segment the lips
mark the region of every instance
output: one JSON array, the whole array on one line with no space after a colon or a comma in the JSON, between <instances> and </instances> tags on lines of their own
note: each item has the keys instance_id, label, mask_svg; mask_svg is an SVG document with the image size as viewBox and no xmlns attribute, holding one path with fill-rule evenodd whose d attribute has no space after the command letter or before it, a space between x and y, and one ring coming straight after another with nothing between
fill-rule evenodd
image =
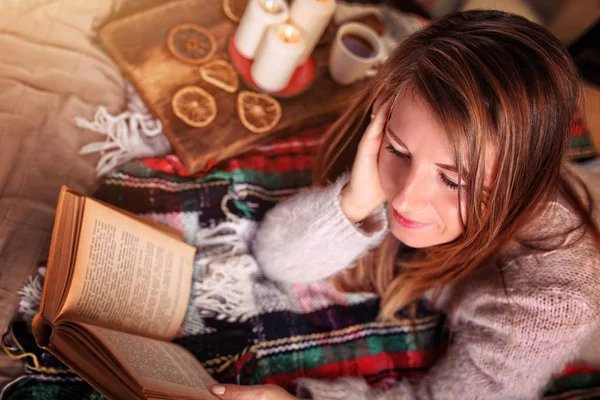
<instances>
[{"instance_id":1,"label":"lips","mask_svg":"<svg viewBox=\"0 0 600 400\"><path fill-rule=\"evenodd\" d=\"M397 222L402 226L409 229L417 229L426 227L431 225L432 224L418 222L405 217L399 213L394 209L393 212L394 217Z\"/></svg>"}]
</instances>

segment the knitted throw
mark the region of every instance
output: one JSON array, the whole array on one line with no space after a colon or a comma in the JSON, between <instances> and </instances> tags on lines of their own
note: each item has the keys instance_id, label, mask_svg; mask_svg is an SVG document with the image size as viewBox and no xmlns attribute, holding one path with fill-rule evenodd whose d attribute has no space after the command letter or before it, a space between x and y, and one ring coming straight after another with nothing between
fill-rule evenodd
<instances>
[{"instance_id":1,"label":"knitted throw","mask_svg":"<svg viewBox=\"0 0 600 400\"><path fill-rule=\"evenodd\" d=\"M326 127L321 127L260 147L244 155L220 164L206 173L189 175L175 156L147 159L128 164L108 177L94 197L182 231L187 242L197 247L192 292L185 320L175 341L192 352L219 381L244 384L276 383L293 392L295 378L302 377L333 379L343 376L363 376L373 386L384 387L402 377L417 379L422 376L445 349L444 317L431 310L424 301L418 305L416 326L412 327L405 311L406 320L399 323L377 323L378 299L370 294L341 294L326 281L303 285L277 284L263 279L258 266L248 250L248 243L256 224L275 203L290 196L310 184L310 173L319 139ZM35 313L43 278L41 273L23 290L24 300L21 308L24 320L13 324L3 339L7 351L14 357L21 357L26 364L26 373L8 385L0 395L1 399L98 399L103 397L50 354L36 347L30 330L29 317ZM547 392L547 399L584 398L600 394L600 372L591 369L571 368L565 376L553 382Z\"/></svg>"}]
</instances>

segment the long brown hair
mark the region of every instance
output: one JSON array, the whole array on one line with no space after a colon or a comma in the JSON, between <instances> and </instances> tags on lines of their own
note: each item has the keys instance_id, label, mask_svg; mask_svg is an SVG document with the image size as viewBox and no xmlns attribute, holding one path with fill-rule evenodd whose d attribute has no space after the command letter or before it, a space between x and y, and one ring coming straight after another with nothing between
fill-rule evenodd
<instances>
[{"instance_id":1,"label":"long brown hair","mask_svg":"<svg viewBox=\"0 0 600 400\"><path fill-rule=\"evenodd\" d=\"M376 99L385 101L408 89L427 104L439 120L453 151L460 179L466 183L466 209L464 233L454 241L416 252L414 257L400 262L396 256L401 244L390 233L379 247L358 262L357 266L335 278L338 286L347 291L374 291L382 297L381 317L393 319L398 308L411 304L425 292L462 279L481 265L491 262L508 242L518 238L518 233L548 201L564 196L600 247L600 235L592 217L592 200L581 200L565 166L568 135L580 96L578 72L570 56L558 40L544 28L519 16L497 11L476 10L451 14L412 35L396 48L367 91L359 96L329 131L319 152L314 172L314 184L323 185L334 180L351 166L360 139L367 125L370 108ZM496 166L485 165L485 151L490 144L497 152ZM494 180L484 191L485 170L493 168Z\"/></svg>"}]
</instances>

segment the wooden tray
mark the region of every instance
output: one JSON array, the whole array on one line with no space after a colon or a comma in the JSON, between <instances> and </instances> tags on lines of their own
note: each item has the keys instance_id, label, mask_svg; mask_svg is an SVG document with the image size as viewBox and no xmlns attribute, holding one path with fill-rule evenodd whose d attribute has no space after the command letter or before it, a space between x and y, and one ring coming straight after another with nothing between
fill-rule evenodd
<instances>
[{"instance_id":1,"label":"wooden tray","mask_svg":"<svg viewBox=\"0 0 600 400\"><path fill-rule=\"evenodd\" d=\"M108 24L101 29L100 37L110 54L139 93L150 111L162 122L164 133L187 169L192 173L202 170L216 162L238 155L265 139L335 119L345 107L350 97L365 87L364 82L345 87L337 85L329 76L327 65L329 45L318 47L313 55L316 67L316 75L311 87L296 97L279 100L282 107L282 119L272 131L256 134L246 129L239 120L236 109L237 93L228 93L204 81L201 77L197 66L185 64L172 56L166 46L166 38L172 27L185 23L193 23L203 26L213 34L217 42L217 50L213 59L229 59L227 48L229 40L238 26L225 17L220 0L176 0ZM198 85L214 95L218 107L217 116L211 124L203 128L194 128L187 125L174 115L171 105L171 99L178 89L188 85ZM239 90L248 90L241 81Z\"/></svg>"}]
</instances>

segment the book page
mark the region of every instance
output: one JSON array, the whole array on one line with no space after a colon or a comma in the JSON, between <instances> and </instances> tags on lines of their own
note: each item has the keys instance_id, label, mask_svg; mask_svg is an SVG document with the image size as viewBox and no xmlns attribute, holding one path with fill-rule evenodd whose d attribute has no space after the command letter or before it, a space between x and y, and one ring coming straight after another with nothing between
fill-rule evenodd
<instances>
[{"instance_id":1,"label":"book page","mask_svg":"<svg viewBox=\"0 0 600 400\"><path fill-rule=\"evenodd\" d=\"M190 294L195 248L139 221L90 199L86 199L71 286L59 317L70 318L77 321L164 340L172 340L183 321Z\"/></svg>"},{"instance_id":2,"label":"book page","mask_svg":"<svg viewBox=\"0 0 600 400\"><path fill-rule=\"evenodd\" d=\"M206 371L195 357L184 348L174 343L160 341L95 326L86 325L85 328L89 329L110 351L112 356L118 359L119 363L141 384L145 392L183 395L203 399L216 399L208 391L210 385L218 383Z\"/></svg>"}]
</instances>

